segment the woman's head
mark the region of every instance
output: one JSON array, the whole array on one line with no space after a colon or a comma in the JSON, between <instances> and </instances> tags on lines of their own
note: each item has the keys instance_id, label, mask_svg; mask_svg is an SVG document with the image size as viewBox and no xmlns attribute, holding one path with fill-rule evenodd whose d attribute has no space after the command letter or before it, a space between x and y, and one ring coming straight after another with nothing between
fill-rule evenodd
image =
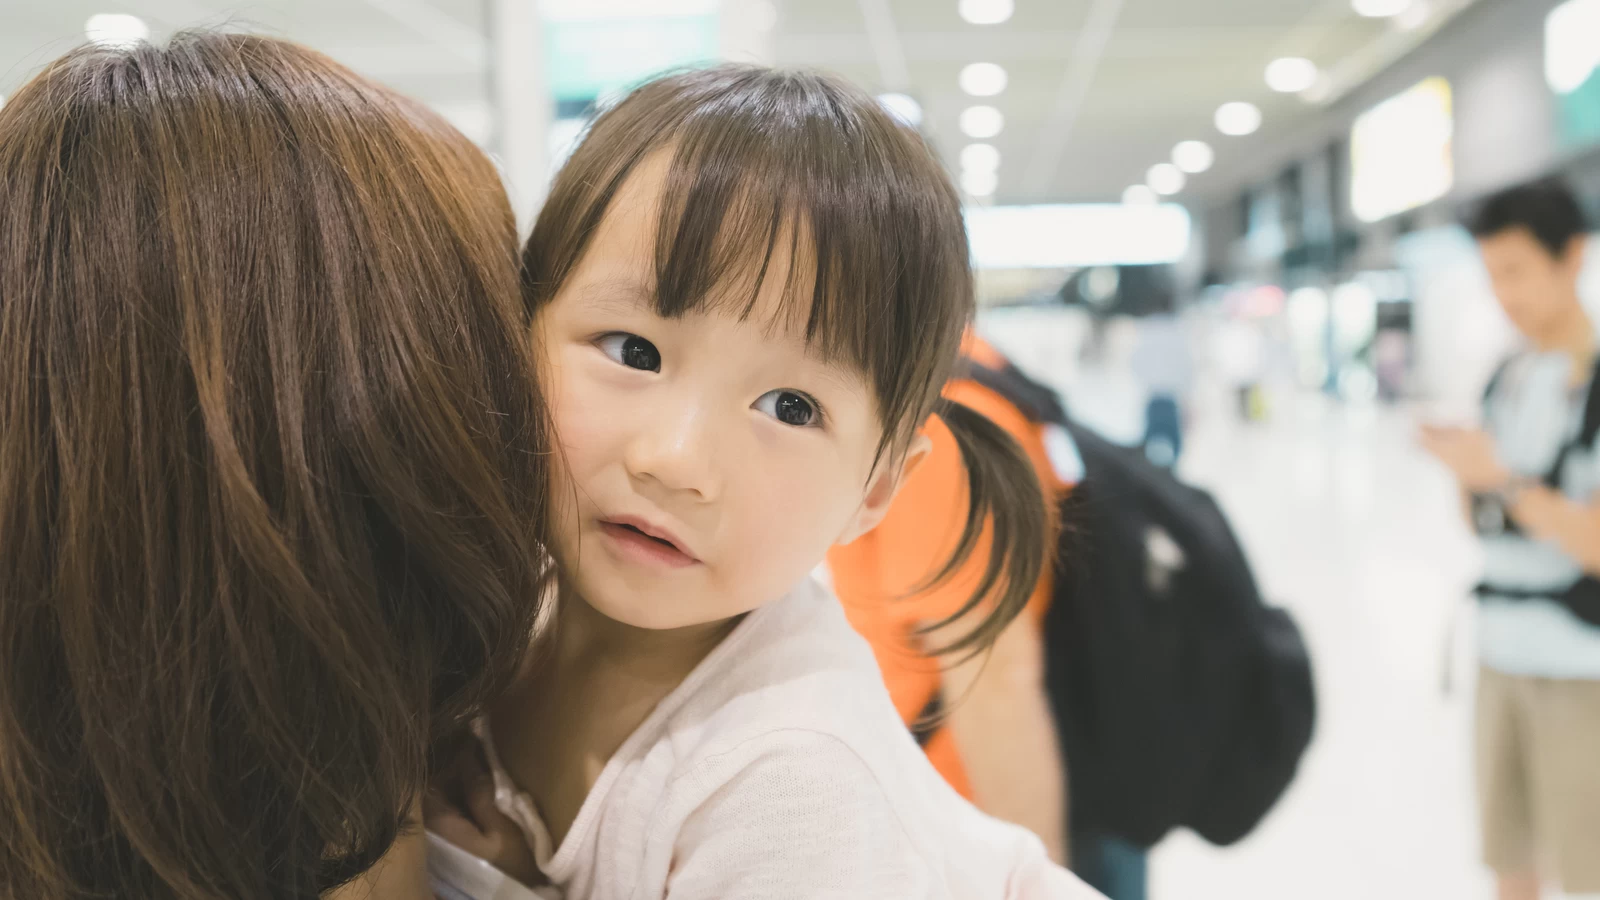
<instances>
[{"instance_id":1,"label":"woman's head","mask_svg":"<svg viewBox=\"0 0 1600 900\"><path fill-rule=\"evenodd\" d=\"M77 50L51 65L0 108L0 820L0 892L10 896L311 897L368 867L387 847L424 777L426 747L462 719L523 648L541 576L547 431L518 295L514 223L491 162L437 117L316 54L283 42L245 36L187 35L164 47Z\"/></svg>"},{"instance_id":2,"label":"woman's head","mask_svg":"<svg viewBox=\"0 0 1600 900\"><path fill-rule=\"evenodd\" d=\"M524 256L524 280L555 381L552 394L575 508L557 526L557 545L580 594L605 614L640 627L667 628L725 618L774 599L806 573L834 542L849 541L875 525L925 446L916 430L936 408L975 306L959 198L928 146L860 91L825 76L729 66L669 76L643 86L598 117L553 186ZM984 521L993 519L998 553L980 595L1003 583L1000 619L1028 594L1039 566L1043 516L1030 468L981 423L952 412L961 423L975 503L969 552ZM1037 535L1016 535L1037 522Z\"/></svg>"}]
</instances>

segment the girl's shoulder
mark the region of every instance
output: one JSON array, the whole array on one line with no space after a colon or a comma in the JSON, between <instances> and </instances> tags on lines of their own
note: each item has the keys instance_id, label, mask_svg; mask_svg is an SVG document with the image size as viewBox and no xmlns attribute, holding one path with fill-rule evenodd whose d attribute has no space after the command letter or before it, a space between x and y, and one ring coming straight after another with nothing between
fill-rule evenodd
<instances>
[{"instance_id":1,"label":"girl's shoulder","mask_svg":"<svg viewBox=\"0 0 1600 900\"><path fill-rule=\"evenodd\" d=\"M683 685L684 695L667 728L691 739L723 745L751 740L765 733L801 729L832 735L848 744L862 721L899 723L869 644L854 631L834 595L810 577L783 598L752 613Z\"/></svg>"},{"instance_id":2,"label":"girl's shoulder","mask_svg":"<svg viewBox=\"0 0 1600 900\"><path fill-rule=\"evenodd\" d=\"M1010 893L1006 886L1068 875L1052 870L1036 838L982 815L953 792L932 768L908 732L889 697L871 650L849 625L836 599L820 585L810 581L745 621L691 687L694 695L674 712L669 730L673 764L648 827L654 833L670 834L678 878L706 884L705 896L762 896L758 884L827 883L849 896L944 897L1080 897L1079 892ZM751 884L723 880L742 872L751 874Z\"/></svg>"}]
</instances>

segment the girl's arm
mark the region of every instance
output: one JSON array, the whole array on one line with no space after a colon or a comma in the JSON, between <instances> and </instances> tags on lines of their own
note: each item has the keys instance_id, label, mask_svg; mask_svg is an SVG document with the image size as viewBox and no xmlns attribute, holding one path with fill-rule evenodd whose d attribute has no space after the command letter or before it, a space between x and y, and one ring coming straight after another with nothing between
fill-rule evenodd
<instances>
[{"instance_id":1,"label":"girl's arm","mask_svg":"<svg viewBox=\"0 0 1600 900\"><path fill-rule=\"evenodd\" d=\"M529 885L545 885L532 848L516 823L500 812L495 803L493 781L477 741L473 741L444 772L439 775L422 800L427 829L427 867L440 900L535 900L554 895L548 887L539 890Z\"/></svg>"},{"instance_id":2,"label":"girl's arm","mask_svg":"<svg viewBox=\"0 0 1600 900\"><path fill-rule=\"evenodd\" d=\"M433 832L426 835L428 860L427 868L437 900L549 900L560 896L551 888L537 889L529 887L502 872L487 861L458 847ZM372 895L386 900L383 895Z\"/></svg>"}]
</instances>

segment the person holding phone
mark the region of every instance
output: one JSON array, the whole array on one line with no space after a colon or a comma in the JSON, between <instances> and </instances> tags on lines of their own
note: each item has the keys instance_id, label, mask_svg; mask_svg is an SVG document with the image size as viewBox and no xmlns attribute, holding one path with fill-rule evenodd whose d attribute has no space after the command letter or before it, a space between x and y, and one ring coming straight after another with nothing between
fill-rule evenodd
<instances>
[{"instance_id":1,"label":"person holding phone","mask_svg":"<svg viewBox=\"0 0 1600 900\"><path fill-rule=\"evenodd\" d=\"M1557 881L1568 894L1600 896L1600 769L1594 762L1600 742L1600 622L1594 599L1600 588L1600 471L1594 431L1600 424L1600 391L1596 391L1596 337L1578 291L1588 228L1579 203L1565 184L1549 181L1507 190L1486 200L1465 222L1478 243L1495 295L1526 344L1498 369L1485 395L1482 428L1424 426L1422 445L1456 475L1466 497L1469 521L1482 543L1485 561L1479 620L1480 676L1477 703L1477 766L1485 861L1497 875L1500 900L1537 900L1545 881Z\"/></svg>"}]
</instances>

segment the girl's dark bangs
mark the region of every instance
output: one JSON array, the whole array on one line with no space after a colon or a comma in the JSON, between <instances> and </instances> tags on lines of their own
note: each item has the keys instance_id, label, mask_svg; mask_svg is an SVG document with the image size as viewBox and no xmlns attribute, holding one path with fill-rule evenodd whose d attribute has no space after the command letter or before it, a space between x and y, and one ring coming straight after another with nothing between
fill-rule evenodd
<instances>
[{"instance_id":1,"label":"girl's dark bangs","mask_svg":"<svg viewBox=\"0 0 1600 900\"><path fill-rule=\"evenodd\" d=\"M896 262L882 251L891 244L871 204L842 202L863 192L862 173L847 166L827 166L823 160L847 156L816 130L803 128L803 114L775 124L756 115L761 96L742 97L734 94L723 104L690 115L675 133L667 150L673 154L661 205L656 244L656 301L658 313L669 317L708 307L751 317L764 287L774 278L783 279L783 302L768 323L774 332L801 330L809 344L826 359L847 362L869 373L877 366L868 336L873 298L887 288L883 273L893 271Z\"/></svg>"},{"instance_id":2,"label":"girl's dark bangs","mask_svg":"<svg viewBox=\"0 0 1600 900\"><path fill-rule=\"evenodd\" d=\"M707 307L765 319L774 332L800 332L819 356L859 370L872 388L887 441L903 441L929 415L956 360L958 343L973 311L972 285L958 195L922 138L889 117L869 95L825 75L729 65L668 75L643 85L597 118L556 181L524 254L524 293L535 307L551 298L578 261L624 183L647 160L669 155L655 238L655 304L669 318ZM782 303L772 304L760 296L772 279L782 279Z\"/></svg>"}]
</instances>

